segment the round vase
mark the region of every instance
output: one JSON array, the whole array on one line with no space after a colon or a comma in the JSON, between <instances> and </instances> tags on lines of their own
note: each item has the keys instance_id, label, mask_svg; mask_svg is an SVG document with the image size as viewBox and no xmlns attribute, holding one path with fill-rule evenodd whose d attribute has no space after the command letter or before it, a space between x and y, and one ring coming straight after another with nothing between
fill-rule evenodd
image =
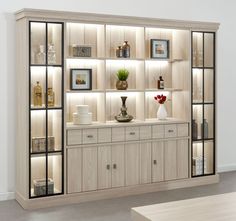
<instances>
[{"instance_id":1,"label":"round vase","mask_svg":"<svg viewBox=\"0 0 236 221\"><path fill-rule=\"evenodd\" d=\"M116 83L116 88L119 90L126 90L128 87L128 82L126 81L122 81L118 80Z\"/></svg>"},{"instance_id":2,"label":"round vase","mask_svg":"<svg viewBox=\"0 0 236 221\"><path fill-rule=\"evenodd\" d=\"M160 104L160 105L157 112L157 118L160 120L165 120L167 117L167 112L165 107L164 104Z\"/></svg>"}]
</instances>

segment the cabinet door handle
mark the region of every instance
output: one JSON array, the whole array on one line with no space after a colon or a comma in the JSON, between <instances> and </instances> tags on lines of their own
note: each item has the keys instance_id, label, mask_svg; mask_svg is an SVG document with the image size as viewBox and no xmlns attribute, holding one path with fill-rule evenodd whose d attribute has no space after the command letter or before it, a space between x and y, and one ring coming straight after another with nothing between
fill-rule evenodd
<instances>
[{"instance_id":1,"label":"cabinet door handle","mask_svg":"<svg viewBox=\"0 0 236 221\"><path fill-rule=\"evenodd\" d=\"M128 134L132 135L135 135L135 132L131 132Z\"/></svg>"},{"instance_id":2,"label":"cabinet door handle","mask_svg":"<svg viewBox=\"0 0 236 221\"><path fill-rule=\"evenodd\" d=\"M110 165L109 164L106 166L107 170L110 170Z\"/></svg>"},{"instance_id":3,"label":"cabinet door handle","mask_svg":"<svg viewBox=\"0 0 236 221\"><path fill-rule=\"evenodd\" d=\"M87 135L87 138L93 138L93 135Z\"/></svg>"},{"instance_id":4,"label":"cabinet door handle","mask_svg":"<svg viewBox=\"0 0 236 221\"><path fill-rule=\"evenodd\" d=\"M157 160L153 160L153 164L156 165L157 164Z\"/></svg>"},{"instance_id":5,"label":"cabinet door handle","mask_svg":"<svg viewBox=\"0 0 236 221\"><path fill-rule=\"evenodd\" d=\"M113 164L113 169L117 169L117 165L115 164Z\"/></svg>"},{"instance_id":6,"label":"cabinet door handle","mask_svg":"<svg viewBox=\"0 0 236 221\"><path fill-rule=\"evenodd\" d=\"M169 134L170 133L174 132L174 130L168 130Z\"/></svg>"}]
</instances>

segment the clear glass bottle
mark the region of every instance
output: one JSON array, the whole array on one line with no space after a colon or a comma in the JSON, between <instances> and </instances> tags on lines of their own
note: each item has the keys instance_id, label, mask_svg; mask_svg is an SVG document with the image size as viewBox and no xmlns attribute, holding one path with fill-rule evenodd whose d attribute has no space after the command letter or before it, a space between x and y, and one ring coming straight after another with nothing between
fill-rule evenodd
<instances>
[{"instance_id":1,"label":"clear glass bottle","mask_svg":"<svg viewBox=\"0 0 236 221\"><path fill-rule=\"evenodd\" d=\"M198 125L195 119L193 119L192 122L192 138L193 140L197 140L198 138Z\"/></svg>"},{"instance_id":2,"label":"clear glass bottle","mask_svg":"<svg viewBox=\"0 0 236 221\"><path fill-rule=\"evenodd\" d=\"M202 124L201 125L202 135L204 139L207 139L208 137L208 123L206 119L204 119Z\"/></svg>"},{"instance_id":3,"label":"clear glass bottle","mask_svg":"<svg viewBox=\"0 0 236 221\"><path fill-rule=\"evenodd\" d=\"M49 44L48 47L48 64L56 64L56 53L55 49L54 44Z\"/></svg>"},{"instance_id":4,"label":"clear glass bottle","mask_svg":"<svg viewBox=\"0 0 236 221\"><path fill-rule=\"evenodd\" d=\"M130 56L130 44L129 46L128 41L124 41L124 43L122 47L123 55L124 58L129 58Z\"/></svg>"},{"instance_id":5,"label":"clear glass bottle","mask_svg":"<svg viewBox=\"0 0 236 221\"><path fill-rule=\"evenodd\" d=\"M47 92L48 98L47 102L48 100L48 107L53 107L55 104L55 94L52 89L51 87L47 89L49 90Z\"/></svg>"},{"instance_id":6,"label":"clear glass bottle","mask_svg":"<svg viewBox=\"0 0 236 221\"><path fill-rule=\"evenodd\" d=\"M36 60L36 64L45 64L46 62L46 56L45 52L44 45L39 45L39 51L36 55L36 59L34 60Z\"/></svg>"},{"instance_id":7,"label":"clear glass bottle","mask_svg":"<svg viewBox=\"0 0 236 221\"><path fill-rule=\"evenodd\" d=\"M33 98L34 106L42 106L42 88L38 80L36 84L34 87L34 93L33 91L34 95Z\"/></svg>"}]
</instances>

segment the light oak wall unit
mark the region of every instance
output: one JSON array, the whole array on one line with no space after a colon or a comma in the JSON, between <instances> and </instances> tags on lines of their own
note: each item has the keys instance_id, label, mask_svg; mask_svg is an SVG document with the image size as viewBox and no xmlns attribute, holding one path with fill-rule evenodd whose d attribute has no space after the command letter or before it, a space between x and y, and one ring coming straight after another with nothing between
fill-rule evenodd
<instances>
[{"instance_id":1,"label":"light oak wall unit","mask_svg":"<svg viewBox=\"0 0 236 221\"><path fill-rule=\"evenodd\" d=\"M215 86L212 90L216 78L215 49L215 38L219 23L212 23L168 20L71 12L24 9L16 13L17 40L16 65L20 73L17 88L17 130L17 156L16 199L23 207L28 209L122 196L213 183L219 180L216 172L215 149ZM92 83L91 90L72 90L71 85L71 69L92 69ZM156 59L151 56L151 39L169 40L169 56L164 59ZM76 105L87 105L92 115L92 125L73 125L73 114L76 110ZM118 123L113 119L121 110L121 96L127 96L128 113L135 118L129 123ZM153 97L159 94L167 95L166 107L168 115L167 120L157 120L157 112L159 105ZM129 73L127 90L116 90L116 72L123 68L127 69ZM116 48L121 45L127 40L131 47L130 58L116 57ZM42 102L39 106L35 105L34 95L36 83L40 81ZM84 46L91 49L91 54L86 57L75 53L75 46ZM208 121L208 138L199 136L207 131L200 126L204 118ZM202 174L196 176L196 159L202 159ZM160 75L164 78L165 85L164 89L157 89L157 81ZM193 118L198 124L197 130L198 134L197 140L193 139ZM49 87L53 89L54 98L52 106L47 95ZM35 146L41 138L45 144L38 147L41 151L35 152ZM41 179L40 186L35 184Z\"/></svg>"}]
</instances>

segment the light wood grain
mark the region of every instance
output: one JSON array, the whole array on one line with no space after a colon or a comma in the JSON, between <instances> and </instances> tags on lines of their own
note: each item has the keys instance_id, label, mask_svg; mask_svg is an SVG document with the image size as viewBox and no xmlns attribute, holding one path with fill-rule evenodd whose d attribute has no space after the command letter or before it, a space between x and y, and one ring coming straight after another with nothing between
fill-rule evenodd
<instances>
[{"instance_id":1,"label":"light wood grain","mask_svg":"<svg viewBox=\"0 0 236 221\"><path fill-rule=\"evenodd\" d=\"M125 145L125 169L126 185L135 185L139 184L139 173L140 157L140 153L139 144L129 144Z\"/></svg>"},{"instance_id":2,"label":"light wood grain","mask_svg":"<svg viewBox=\"0 0 236 221\"><path fill-rule=\"evenodd\" d=\"M168 221L172 220L181 221L187 221L190 219L193 221L205 220L230 221L234 221L236 218L235 205L236 207L236 194L234 191L233 193L229 193L212 196L203 197L192 199L177 201L166 203L134 208L133 207L131 211L132 215L132 221Z\"/></svg>"},{"instance_id":3,"label":"light wood grain","mask_svg":"<svg viewBox=\"0 0 236 221\"><path fill-rule=\"evenodd\" d=\"M67 189L67 193L72 193L81 192L82 190L82 148L70 148L72 149L67 149Z\"/></svg>"},{"instance_id":4,"label":"light wood grain","mask_svg":"<svg viewBox=\"0 0 236 221\"><path fill-rule=\"evenodd\" d=\"M145 143L140 143L140 184L151 183L152 169L152 146L151 142L147 142Z\"/></svg>"},{"instance_id":5,"label":"light wood grain","mask_svg":"<svg viewBox=\"0 0 236 221\"><path fill-rule=\"evenodd\" d=\"M158 141L156 142L152 142L152 182L159 182L164 180L164 142L160 141L158 143Z\"/></svg>"},{"instance_id":6,"label":"light wood grain","mask_svg":"<svg viewBox=\"0 0 236 221\"><path fill-rule=\"evenodd\" d=\"M177 143L177 178L180 179L188 178L188 174L189 170L188 171L189 165L189 141L188 139L184 139L182 140L178 140Z\"/></svg>"},{"instance_id":7,"label":"light wood grain","mask_svg":"<svg viewBox=\"0 0 236 221\"><path fill-rule=\"evenodd\" d=\"M120 144L115 144L117 145L112 145L112 187L120 187L125 185L125 149L124 145ZM116 168L114 168L114 165L116 165Z\"/></svg>"},{"instance_id":8,"label":"light wood grain","mask_svg":"<svg viewBox=\"0 0 236 221\"><path fill-rule=\"evenodd\" d=\"M82 190L85 191L89 191L96 190L97 188L97 148L95 147L90 147L86 148L83 148L82 162L83 162L82 167Z\"/></svg>"}]
</instances>

